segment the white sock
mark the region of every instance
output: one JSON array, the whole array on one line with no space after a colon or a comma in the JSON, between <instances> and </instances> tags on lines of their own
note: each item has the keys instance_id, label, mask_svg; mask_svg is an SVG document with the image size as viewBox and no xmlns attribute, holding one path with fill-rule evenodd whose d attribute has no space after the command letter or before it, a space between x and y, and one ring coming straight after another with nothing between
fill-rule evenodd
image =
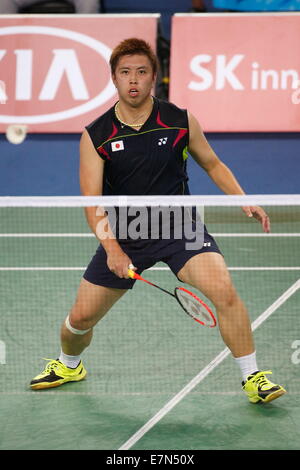
<instances>
[{"instance_id":1,"label":"white sock","mask_svg":"<svg viewBox=\"0 0 300 470\"><path fill-rule=\"evenodd\" d=\"M235 359L241 370L243 381L246 381L248 376L254 372L255 372L259 370L257 366L256 357L256 352L252 352L254 353L248 355L236 358Z\"/></svg>"},{"instance_id":2,"label":"white sock","mask_svg":"<svg viewBox=\"0 0 300 470\"><path fill-rule=\"evenodd\" d=\"M66 366L70 368L76 368L78 365L81 359L81 356L73 356L65 354L61 349L60 357L59 355L59 361L63 363Z\"/></svg>"}]
</instances>

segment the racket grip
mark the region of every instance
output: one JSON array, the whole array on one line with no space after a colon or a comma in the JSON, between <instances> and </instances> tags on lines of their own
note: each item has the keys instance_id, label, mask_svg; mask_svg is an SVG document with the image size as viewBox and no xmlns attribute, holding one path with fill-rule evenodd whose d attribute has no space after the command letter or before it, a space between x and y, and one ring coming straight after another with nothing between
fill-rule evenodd
<instances>
[{"instance_id":1,"label":"racket grip","mask_svg":"<svg viewBox=\"0 0 300 470\"><path fill-rule=\"evenodd\" d=\"M135 279L136 274L132 269L128 269L128 275L130 278Z\"/></svg>"}]
</instances>

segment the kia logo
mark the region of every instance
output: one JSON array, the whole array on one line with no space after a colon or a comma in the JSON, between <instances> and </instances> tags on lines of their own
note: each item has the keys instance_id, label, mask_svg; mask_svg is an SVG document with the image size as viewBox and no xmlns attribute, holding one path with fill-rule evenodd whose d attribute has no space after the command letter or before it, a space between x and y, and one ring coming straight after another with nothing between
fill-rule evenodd
<instances>
[{"instance_id":1,"label":"kia logo","mask_svg":"<svg viewBox=\"0 0 300 470\"><path fill-rule=\"evenodd\" d=\"M0 49L0 77L2 85L0 89L0 113L2 104L11 108L16 115L0 115L0 123L11 124L19 123L28 124L48 123L70 119L91 111L99 107L111 99L116 91L107 69L100 65L102 60L108 65L112 50L101 42L82 33L61 28L42 26L11 26L0 28L0 37L20 35L18 40L14 39L11 43L15 47L13 51L10 47ZM51 53L49 61L41 49L43 41L36 42L39 53L33 50L32 35L52 36ZM7 80L3 79L3 73L6 69L1 67L5 60L15 61L15 83L13 76ZM22 103L22 114L26 106L29 110L36 109L42 103L44 109L47 104L47 114L32 114L18 115L18 103ZM89 48L93 55L88 60L83 70L76 47L83 56L89 55L85 51ZM97 86L97 93L89 92ZM34 98L38 105L34 106L33 91L36 96ZM36 76L40 76L37 88L36 81ZM25 35L30 35L28 42ZM63 98L61 90L64 89ZM92 80L88 75L93 75ZM46 66L44 60L48 60ZM9 85L11 93L8 91Z\"/></svg>"}]
</instances>

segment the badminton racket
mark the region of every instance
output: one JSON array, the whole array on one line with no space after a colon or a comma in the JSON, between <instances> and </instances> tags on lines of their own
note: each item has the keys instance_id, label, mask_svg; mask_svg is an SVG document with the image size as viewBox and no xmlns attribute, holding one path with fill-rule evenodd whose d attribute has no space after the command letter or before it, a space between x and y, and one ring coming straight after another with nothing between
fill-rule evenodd
<instances>
[{"instance_id":1,"label":"badminton racket","mask_svg":"<svg viewBox=\"0 0 300 470\"><path fill-rule=\"evenodd\" d=\"M145 279L131 269L128 269L128 274L130 278L142 281L146 283L175 298L183 310L194 320L199 324L210 327L215 327L217 323L214 315L210 308L206 304L206 303L197 296L194 293L183 287L175 287L174 293L171 292Z\"/></svg>"}]
</instances>

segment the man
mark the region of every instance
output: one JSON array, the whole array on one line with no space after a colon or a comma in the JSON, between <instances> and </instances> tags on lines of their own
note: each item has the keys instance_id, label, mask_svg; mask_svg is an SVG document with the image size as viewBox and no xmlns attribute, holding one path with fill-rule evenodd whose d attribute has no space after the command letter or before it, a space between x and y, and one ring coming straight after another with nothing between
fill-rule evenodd
<instances>
[{"instance_id":1,"label":"man","mask_svg":"<svg viewBox=\"0 0 300 470\"><path fill-rule=\"evenodd\" d=\"M83 133L80 144L80 181L82 194L88 196L106 194L125 195L169 195L188 194L187 177L184 156L187 150L197 162L224 193L243 195L243 190L229 169L221 162L208 143L195 117L171 104L152 97L151 92L155 82L157 67L157 59L149 45L142 40L134 38L124 41L115 48L110 59L112 78L118 93L119 102L87 127ZM241 369L244 389L251 402L269 402L286 392L282 386L271 383L266 377L266 373L258 370L251 328L247 312L233 285L227 268L215 240L204 229L204 245L193 250L187 250L184 239L133 241L104 236L98 228L105 225L111 230L106 214L97 215L95 207L86 208L86 215L89 226L99 239L100 245L86 271L80 284L76 301L61 329L61 353L58 360L50 361L43 372L32 380L31 388L35 390L57 386L70 381L81 381L86 374L80 355L91 342L93 328L98 322L135 282L128 275L128 267L132 264L139 273L159 261L165 261L180 280L200 290L212 301L217 311L221 335ZM270 230L269 218L261 207L243 207L245 214L258 220L266 233Z\"/></svg>"}]
</instances>

